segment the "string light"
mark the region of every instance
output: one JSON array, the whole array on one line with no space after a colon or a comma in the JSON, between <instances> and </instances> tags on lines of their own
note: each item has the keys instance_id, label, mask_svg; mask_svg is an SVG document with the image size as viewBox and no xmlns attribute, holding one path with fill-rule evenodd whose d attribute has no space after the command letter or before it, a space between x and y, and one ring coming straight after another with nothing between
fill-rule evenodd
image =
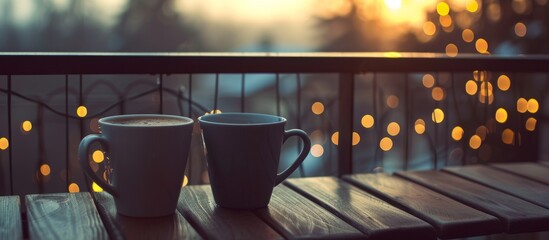
<instances>
[{"instance_id":1,"label":"string light","mask_svg":"<svg viewBox=\"0 0 549 240\"><path fill-rule=\"evenodd\" d=\"M50 166L47 164L42 164L40 167L40 173L44 176L48 176L51 172Z\"/></svg>"},{"instance_id":2,"label":"string light","mask_svg":"<svg viewBox=\"0 0 549 240\"><path fill-rule=\"evenodd\" d=\"M398 123L394 122L392 122L388 124L387 128L387 132L390 136L394 136L398 135L400 131L400 127Z\"/></svg>"},{"instance_id":3,"label":"string light","mask_svg":"<svg viewBox=\"0 0 549 240\"><path fill-rule=\"evenodd\" d=\"M527 101L527 111L531 113L536 113L539 109L539 104L537 100L533 98L532 98Z\"/></svg>"},{"instance_id":4,"label":"string light","mask_svg":"<svg viewBox=\"0 0 549 240\"><path fill-rule=\"evenodd\" d=\"M425 121L422 119L417 119L415 122L414 129L416 133L421 135L422 134L424 133L426 129L425 126Z\"/></svg>"},{"instance_id":5,"label":"string light","mask_svg":"<svg viewBox=\"0 0 549 240\"><path fill-rule=\"evenodd\" d=\"M25 132L30 132L32 129L32 123L30 121L26 120L22 122L21 127L22 131Z\"/></svg>"},{"instance_id":6,"label":"string light","mask_svg":"<svg viewBox=\"0 0 549 240\"><path fill-rule=\"evenodd\" d=\"M334 145L338 145L339 135L339 131L338 133L337 131L333 133L331 137L331 140Z\"/></svg>"},{"instance_id":7,"label":"string light","mask_svg":"<svg viewBox=\"0 0 549 240\"><path fill-rule=\"evenodd\" d=\"M505 123L507 120L508 116L507 111L503 108L499 108L496 110L495 117L496 121L500 123Z\"/></svg>"},{"instance_id":8,"label":"string light","mask_svg":"<svg viewBox=\"0 0 549 240\"><path fill-rule=\"evenodd\" d=\"M517 111L521 113L525 113L528 109L528 101L524 98L519 98L517 101Z\"/></svg>"},{"instance_id":9,"label":"string light","mask_svg":"<svg viewBox=\"0 0 549 240\"><path fill-rule=\"evenodd\" d=\"M475 43L475 47L478 52L483 54L488 52L488 43L485 39L481 38L479 38Z\"/></svg>"},{"instance_id":10,"label":"string light","mask_svg":"<svg viewBox=\"0 0 549 240\"><path fill-rule=\"evenodd\" d=\"M439 2L437 5L436 10L437 8L437 13L441 16L445 16L449 14L450 9L449 5L445 2Z\"/></svg>"},{"instance_id":11,"label":"string light","mask_svg":"<svg viewBox=\"0 0 549 240\"><path fill-rule=\"evenodd\" d=\"M455 57L457 56L459 51L457 45L451 43L447 45L446 46L445 51L447 56L451 57Z\"/></svg>"},{"instance_id":12,"label":"string light","mask_svg":"<svg viewBox=\"0 0 549 240\"><path fill-rule=\"evenodd\" d=\"M422 81L423 85L427 88L431 88L433 87L435 83L435 79L433 75L429 74L425 74L422 79Z\"/></svg>"},{"instance_id":13,"label":"string light","mask_svg":"<svg viewBox=\"0 0 549 240\"><path fill-rule=\"evenodd\" d=\"M529 118L528 118L525 124L525 126L526 130L530 131L534 131L536 127L537 121L535 118L531 117Z\"/></svg>"},{"instance_id":14,"label":"string light","mask_svg":"<svg viewBox=\"0 0 549 240\"><path fill-rule=\"evenodd\" d=\"M436 123L442 123L444 119L444 111L439 108L437 108L433 110L432 115L432 121Z\"/></svg>"},{"instance_id":15,"label":"string light","mask_svg":"<svg viewBox=\"0 0 549 240\"><path fill-rule=\"evenodd\" d=\"M451 137L452 135L452 139L456 141L460 141L462 138L464 134L464 132L463 128L459 126L455 126L452 130Z\"/></svg>"},{"instance_id":16,"label":"string light","mask_svg":"<svg viewBox=\"0 0 549 240\"><path fill-rule=\"evenodd\" d=\"M463 41L468 42L466 43L471 43L474 39L474 32L470 29L464 29L462 32L462 37Z\"/></svg>"},{"instance_id":17,"label":"string light","mask_svg":"<svg viewBox=\"0 0 549 240\"><path fill-rule=\"evenodd\" d=\"M514 132L510 129L506 128L502 133L502 142L509 145L513 144L514 138Z\"/></svg>"},{"instance_id":18,"label":"string light","mask_svg":"<svg viewBox=\"0 0 549 240\"><path fill-rule=\"evenodd\" d=\"M367 115L369 114L365 115L364 115L361 120L361 123L364 128L371 128L374 124L374 119L372 115Z\"/></svg>"},{"instance_id":19,"label":"string light","mask_svg":"<svg viewBox=\"0 0 549 240\"><path fill-rule=\"evenodd\" d=\"M76 109L76 113L78 117L82 118L86 117L88 112L86 107L84 106L80 106Z\"/></svg>"},{"instance_id":20,"label":"string light","mask_svg":"<svg viewBox=\"0 0 549 240\"><path fill-rule=\"evenodd\" d=\"M393 95L389 95L387 98L386 102L388 107L394 109L398 107L399 103L399 98L397 96Z\"/></svg>"},{"instance_id":21,"label":"string light","mask_svg":"<svg viewBox=\"0 0 549 240\"><path fill-rule=\"evenodd\" d=\"M476 150L477 149L481 146L482 142L481 137L477 135L473 135L470 139L469 141L469 145L471 148Z\"/></svg>"},{"instance_id":22,"label":"string light","mask_svg":"<svg viewBox=\"0 0 549 240\"><path fill-rule=\"evenodd\" d=\"M436 26L433 22L429 21L428 21L423 24L423 31L426 35L431 36L433 36L436 32Z\"/></svg>"},{"instance_id":23,"label":"string light","mask_svg":"<svg viewBox=\"0 0 549 240\"><path fill-rule=\"evenodd\" d=\"M393 145L393 141L388 137L385 137L380 140L379 147L384 151L388 151L392 149Z\"/></svg>"},{"instance_id":24,"label":"string light","mask_svg":"<svg viewBox=\"0 0 549 240\"><path fill-rule=\"evenodd\" d=\"M104 161L104 154L101 150L97 150L93 152L92 156L92 160L97 163L100 163Z\"/></svg>"},{"instance_id":25,"label":"string light","mask_svg":"<svg viewBox=\"0 0 549 240\"><path fill-rule=\"evenodd\" d=\"M324 149L322 145L318 144L314 144L311 148L311 155L314 157L321 157L323 154L324 153Z\"/></svg>"},{"instance_id":26,"label":"string light","mask_svg":"<svg viewBox=\"0 0 549 240\"><path fill-rule=\"evenodd\" d=\"M466 4L466 8L469 12L473 13L478 11L478 6L479 8L478 2L475 0L467 0Z\"/></svg>"},{"instance_id":27,"label":"string light","mask_svg":"<svg viewBox=\"0 0 549 240\"><path fill-rule=\"evenodd\" d=\"M507 91L510 87L511 84L510 79L508 76L503 74L499 76L497 82L498 88L502 91Z\"/></svg>"},{"instance_id":28,"label":"string light","mask_svg":"<svg viewBox=\"0 0 549 240\"><path fill-rule=\"evenodd\" d=\"M478 86L476 82L472 80L468 80L466 83L465 87L466 93L470 95L474 95L476 94L478 90Z\"/></svg>"},{"instance_id":29,"label":"string light","mask_svg":"<svg viewBox=\"0 0 549 240\"><path fill-rule=\"evenodd\" d=\"M441 101L443 100L445 95L444 90L440 87L434 87L432 90L432 98L436 101Z\"/></svg>"}]
</instances>

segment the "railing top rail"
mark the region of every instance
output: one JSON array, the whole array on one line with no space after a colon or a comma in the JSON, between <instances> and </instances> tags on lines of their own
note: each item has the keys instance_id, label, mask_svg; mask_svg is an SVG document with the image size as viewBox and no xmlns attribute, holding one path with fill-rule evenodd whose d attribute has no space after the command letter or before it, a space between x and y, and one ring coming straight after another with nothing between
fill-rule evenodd
<instances>
[{"instance_id":1,"label":"railing top rail","mask_svg":"<svg viewBox=\"0 0 549 240\"><path fill-rule=\"evenodd\" d=\"M151 74L206 73L349 73L372 72L428 72L432 71L451 72L482 70L508 72L545 72L549 70L549 55L522 55L512 56L469 54L460 54L452 58L441 53L407 53L385 52L335 53L215 53L133 53L75 52L71 53L57 52L0 52L0 75L73 74Z\"/></svg>"}]
</instances>

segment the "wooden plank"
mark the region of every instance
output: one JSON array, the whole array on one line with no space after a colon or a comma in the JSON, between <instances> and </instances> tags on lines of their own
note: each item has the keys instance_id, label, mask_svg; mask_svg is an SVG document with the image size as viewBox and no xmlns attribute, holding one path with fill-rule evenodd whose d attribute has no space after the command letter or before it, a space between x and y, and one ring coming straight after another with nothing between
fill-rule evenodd
<instances>
[{"instance_id":1,"label":"wooden plank","mask_svg":"<svg viewBox=\"0 0 549 240\"><path fill-rule=\"evenodd\" d=\"M0 196L0 239L22 239L23 237L22 225L20 209L20 201L19 196Z\"/></svg>"},{"instance_id":2,"label":"wooden plank","mask_svg":"<svg viewBox=\"0 0 549 240\"><path fill-rule=\"evenodd\" d=\"M27 215L29 228L29 235L30 239L108 239L108 235L94 204L90 194L86 192L78 193L33 194L26 196Z\"/></svg>"},{"instance_id":3,"label":"wooden plank","mask_svg":"<svg viewBox=\"0 0 549 240\"><path fill-rule=\"evenodd\" d=\"M549 185L549 168L543 165L537 163L529 162L524 162L520 163L506 163L490 164L491 167L524 177L529 179L543 183Z\"/></svg>"},{"instance_id":4,"label":"wooden plank","mask_svg":"<svg viewBox=\"0 0 549 240\"><path fill-rule=\"evenodd\" d=\"M521 177L485 166L481 165L468 165L470 166L449 167L442 170L468 179L485 185L515 196L546 208L549 208L549 186Z\"/></svg>"},{"instance_id":5,"label":"wooden plank","mask_svg":"<svg viewBox=\"0 0 549 240\"><path fill-rule=\"evenodd\" d=\"M317 203L351 224L353 226L361 231L370 239L436 239L436 233L434 228L427 223L361 190L354 186L334 177L318 177L314 178L299 178L286 180L285 184Z\"/></svg>"},{"instance_id":6,"label":"wooden plank","mask_svg":"<svg viewBox=\"0 0 549 240\"><path fill-rule=\"evenodd\" d=\"M236 210L219 207L214 201L210 185L196 185L186 187L181 191L177 208L191 223L202 236L207 239L283 239L280 235L262 220L250 211L242 210Z\"/></svg>"},{"instance_id":7,"label":"wooden plank","mask_svg":"<svg viewBox=\"0 0 549 240\"><path fill-rule=\"evenodd\" d=\"M202 239L200 236L185 218L177 211L171 216L150 218L141 218L129 217L117 214L117 212L113 198L110 194L103 192L98 193L94 193L100 215L105 219L105 225L111 234L111 238L116 239L120 238L127 239Z\"/></svg>"},{"instance_id":8,"label":"wooden plank","mask_svg":"<svg viewBox=\"0 0 549 240\"><path fill-rule=\"evenodd\" d=\"M545 231L549 230L549 210L518 198L493 189L483 185L475 183L460 177L439 171L423 171L419 172L400 172L395 174L397 175L427 187L438 192L453 198L473 208L486 212L495 216L505 223L506 227L508 233L519 233L541 231Z\"/></svg>"},{"instance_id":9,"label":"wooden plank","mask_svg":"<svg viewBox=\"0 0 549 240\"><path fill-rule=\"evenodd\" d=\"M345 176L344 179L372 193L410 213L420 218L434 226L440 238L451 238L466 237L498 233L503 231L503 225L498 219L494 217L467 206L452 199L419 185L395 176L379 173L381 174L358 174Z\"/></svg>"},{"instance_id":10,"label":"wooden plank","mask_svg":"<svg viewBox=\"0 0 549 240\"><path fill-rule=\"evenodd\" d=\"M269 204L267 208L258 209L254 211L258 216L264 220L271 226L272 226L286 238L291 239L332 239L365 238L362 233L325 209L314 203L303 196L283 185L275 187Z\"/></svg>"}]
</instances>

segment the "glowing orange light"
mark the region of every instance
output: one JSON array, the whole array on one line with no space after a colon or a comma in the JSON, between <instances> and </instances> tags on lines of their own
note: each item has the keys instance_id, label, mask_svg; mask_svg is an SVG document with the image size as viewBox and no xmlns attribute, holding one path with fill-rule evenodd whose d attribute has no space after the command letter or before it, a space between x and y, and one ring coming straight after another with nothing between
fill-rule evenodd
<instances>
[{"instance_id":1,"label":"glowing orange light","mask_svg":"<svg viewBox=\"0 0 549 240\"><path fill-rule=\"evenodd\" d=\"M1 138L0 139L0 150L6 150L9 146L9 142L7 138L3 137Z\"/></svg>"},{"instance_id":2,"label":"glowing orange light","mask_svg":"<svg viewBox=\"0 0 549 240\"><path fill-rule=\"evenodd\" d=\"M77 116L82 118L86 116L88 111L87 112L87 108L84 106L79 106L76 111L77 115Z\"/></svg>"},{"instance_id":3,"label":"glowing orange light","mask_svg":"<svg viewBox=\"0 0 549 240\"><path fill-rule=\"evenodd\" d=\"M353 132L352 137L352 145L354 146L358 144L359 144L360 140L360 136L357 132Z\"/></svg>"},{"instance_id":4,"label":"glowing orange light","mask_svg":"<svg viewBox=\"0 0 549 240\"><path fill-rule=\"evenodd\" d=\"M331 140L334 145L338 145L339 136L339 132L334 132L331 137Z\"/></svg>"},{"instance_id":5,"label":"glowing orange light","mask_svg":"<svg viewBox=\"0 0 549 240\"><path fill-rule=\"evenodd\" d=\"M399 104L399 98L397 96L393 95L389 95L387 98L386 102L388 107L389 107L393 109L397 108Z\"/></svg>"},{"instance_id":6,"label":"glowing orange light","mask_svg":"<svg viewBox=\"0 0 549 240\"><path fill-rule=\"evenodd\" d=\"M473 13L478 11L479 6L477 1L475 0L467 0L466 5L467 12L468 11Z\"/></svg>"},{"instance_id":7,"label":"glowing orange light","mask_svg":"<svg viewBox=\"0 0 549 240\"><path fill-rule=\"evenodd\" d=\"M425 121L422 119L417 119L415 122L414 129L417 134L423 134L425 131L426 130L425 125Z\"/></svg>"},{"instance_id":8,"label":"glowing orange light","mask_svg":"<svg viewBox=\"0 0 549 240\"><path fill-rule=\"evenodd\" d=\"M311 148L311 150L310 151L312 156L317 157L321 157L323 155L324 151L324 149L322 145L318 144L314 144Z\"/></svg>"},{"instance_id":9,"label":"glowing orange light","mask_svg":"<svg viewBox=\"0 0 549 240\"><path fill-rule=\"evenodd\" d=\"M325 108L324 109L324 105L320 102L315 102L314 104L313 102L311 109L314 114L319 115L323 113Z\"/></svg>"},{"instance_id":10,"label":"glowing orange light","mask_svg":"<svg viewBox=\"0 0 549 240\"><path fill-rule=\"evenodd\" d=\"M451 16L447 15L443 16L441 16L439 17L439 21L441 25L442 26L446 28L448 28L452 26L452 21L453 23Z\"/></svg>"},{"instance_id":11,"label":"glowing orange light","mask_svg":"<svg viewBox=\"0 0 549 240\"><path fill-rule=\"evenodd\" d=\"M372 115L364 115L361 120L361 123L364 128L371 128L374 124L374 119Z\"/></svg>"},{"instance_id":12,"label":"glowing orange light","mask_svg":"<svg viewBox=\"0 0 549 240\"><path fill-rule=\"evenodd\" d=\"M436 101L441 101L444 99L445 93L444 95L444 90L440 87L434 87L432 90L432 98Z\"/></svg>"},{"instance_id":13,"label":"glowing orange light","mask_svg":"<svg viewBox=\"0 0 549 240\"><path fill-rule=\"evenodd\" d=\"M81 192L80 191L78 184L74 183L71 183L68 188L68 191L71 193Z\"/></svg>"},{"instance_id":14,"label":"glowing orange light","mask_svg":"<svg viewBox=\"0 0 549 240\"><path fill-rule=\"evenodd\" d=\"M446 55L450 57L456 57L458 55L458 51L459 51L457 46L454 44L451 43L447 45L445 49Z\"/></svg>"},{"instance_id":15,"label":"glowing orange light","mask_svg":"<svg viewBox=\"0 0 549 240\"><path fill-rule=\"evenodd\" d=\"M387 127L387 131L389 135L394 136L398 135L400 131L400 127L398 123L394 122L390 122Z\"/></svg>"},{"instance_id":16,"label":"glowing orange light","mask_svg":"<svg viewBox=\"0 0 549 240\"><path fill-rule=\"evenodd\" d=\"M92 160L97 163L100 163L104 161L104 155L102 151L101 150L97 150L93 152L92 156Z\"/></svg>"},{"instance_id":17,"label":"glowing orange light","mask_svg":"<svg viewBox=\"0 0 549 240\"><path fill-rule=\"evenodd\" d=\"M528 101L524 98L519 98L517 101L517 111L521 113L525 113L528 109Z\"/></svg>"},{"instance_id":18,"label":"glowing orange light","mask_svg":"<svg viewBox=\"0 0 549 240\"><path fill-rule=\"evenodd\" d=\"M183 187L187 186L189 181L187 176L185 174L184 176L182 184L182 188Z\"/></svg>"},{"instance_id":19,"label":"glowing orange light","mask_svg":"<svg viewBox=\"0 0 549 240\"><path fill-rule=\"evenodd\" d=\"M508 116L507 112L504 108L500 108L496 110L495 117L496 121L500 123L505 123L507 120Z\"/></svg>"},{"instance_id":20,"label":"glowing orange light","mask_svg":"<svg viewBox=\"0 0 549 240\"><path fill-rule=\"evenodd\" d=\"M509 145L513 144L514 140L514 132L510 129L505 129L502 133L502 142L506 143L504 144L509 144Z\"/></svg>"},{"instance_id":21,"label":"glowing orange light","mask_svg":"<svg viewBox=\"0 0 549 240\"><path fill-rule=\"evenodd\" d=\"M506 75L500 75L498 78L497 82L498 88L502 91L507 91L510 87L511 83L510 78Z\"/></svg>"},{"instance_id":22,"label":"glowing orange light","mask_svg":"<svg viewBox=\"0 0 549 240\"><path fill-rule=\"evenodd\" d=\"M515 24L514 28L515 34L519 37L524 37L527 33L527 28L525 24L521 22L519 22Z\"/></svg>"},{"instance_id":23,"label":"glowing orange light","mask_svg":"<svg viewBox=\"0 0 549 240\"><path fill-rule=\"evenodd\" d=\"M476 94L478 90L478 86L476 82L472 80L468 80L466 83L465 87L466 93L470 95L474 95Z\"/></svg>"},{"instance_id":24,"label":"glowing orange light","mask_svg":"<svg viewBox=\"0 0 549 240\"><path fill-rule=\"evenodd\" d=\"M48 176L51 172L50 166L47 164L42 164L40 167L40 173L44 176Z\"/></svg>"},{"instance_id":25,"label":"glowing orange light","mask_svg":"<svg viewBox=\"0 0 549 240\"><path fill-rule=\"evenodd\" d=\"M388 137L385 137L380 140L379 147L384 151L388 151L392 149L393 145L393 141Z\"/></svg>"},{"instance_id":26,"label":"glowing orange light","mask_svg":"<svg viewBox=\"0 0 549 240\"><path fill-rule=\"evenodd\" d=\"M429 36L433 36L436 32L437 29L435 24L433 22L429 21L428 21L423 24L423 31L425 34Z\"/></svg>"},{"instance_id":27,"label":"glowing orange light","mask_svg":"<svg viewBox=\"0 0 549 240\"><path fill-rule=\"evenodd\" d=\"M429 74L425 74L422 79L422 81L423 85L427 88L430 88L434 86L435 82L435 77L434 79L433 75Z\"/></svg>"},{"instance_id":28,"label":"glowing orange light","mask_svg":"<svg viewBox=\"0 0 549 240\"><path fill-rule=\"evenodd\" d=\"M536 113L539 109L539 104L537 100L533 98L532 98L527 101L527 111L531 113Z\"/></svg>"},{"instance_id":29,"label":"glowing orange light","mask_svg":"<svg viewBox=\"0 0 549 240\"><path fill-rule=\"evenodd\" d=\"M94 192L102 192L103 190L101 187L94 182L92 184L92 188Z\"/></svg>"},{"instance_id":30,"label":"glowing orange light","mask_svg":"<svg viewBox=\"0 0 549 240\"><path fill-rule=\"evenodd\" d=\"M30 121L26 120L24 121L23 121L21 125L21 129L25 132L28 132L32 130L32 123Z\"/></svg>"},{"instance_id":31,"label":"glowing orange light","mask_svg":"<svg viewBox=\"0 0 549 240\"><path fill-rule=\"evenodd\" d=\"M444 111L439 108L437 108L433 110L432 115L432 121L436 123L442 123L444 119Z\"/></svg>"},{"instance_id":32,"label":"glowing orange light","mask_svg":"<svg viewBox=\"0 0 549 240\"><path fill-rule=\"evenodd\" d=\"M473 135L470 139L469 142L469 146L473 149L477 149L481 146L482 142L481 138L477 135Z\"/></svg>"},{"instance_id":33,"label":"glowing orange light","mask_svg":"<svg viewBox=\"0 0 549 240\"><path fill-rule=\"evenodd\" d=\"M536 127L537 121L535 118L531 117L529 118L528 118L525 124L525 128L529 131L534 131Z\"/></svg>"},{"instance_id":34,"label":"glowing orange light","mask_svg":"<svg viewBox=\"0 0 549 240\"><path fill-rule=\"evenodd\" d=\"M488 43L485 39L481 38L479 38L475 43L476 50L480 53L487 53L488 51Z\"/></svg>"},{"instance_id":35,"label":"glowing orange light","mask_svg":"<svg viewBox=\"0 0 549 240\"><path fill-rule=\"evenodd\" d=\"M449 5L445 2L439 2L437 5L437 13L441 16L445 16L449 14L450 10L450 9Z\"/></svg>"},{"instance_id":36,"label":"glowing orange light","mask_svg":"<svg viewBox=\"0 0 549 240\"><path fill-rule=\"evenodd\" d=\"M457 126L452 129L452 134L451 132L452 138L453 140L458 141L462 139L464 132L463 128L459 126Z\"/></svg>"},{"instance_id":37,"label":"glowing orange light","mask_svg":"<svg viewBox=\"0 0 549 240\"><path fill-rule=\"evenodd\" d=\"M474 32L470 29L464 29L462 32L462 38L465 42L469 43L473 41L474 39Z\"/></svg>"}]
</instances>

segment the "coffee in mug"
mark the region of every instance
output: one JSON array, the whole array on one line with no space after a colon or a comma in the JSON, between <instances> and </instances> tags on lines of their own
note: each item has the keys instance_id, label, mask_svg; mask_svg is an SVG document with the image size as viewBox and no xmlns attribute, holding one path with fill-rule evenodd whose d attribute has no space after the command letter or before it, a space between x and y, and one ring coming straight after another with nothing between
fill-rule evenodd
<instances>
[{"instance_id":1,"label":"coffee in mug","mask_svg":"<svg viewBox=\"0 0 549 240\"><path fill-rule=\"evenodd\" d=\"M189 151L193 126L193 120L185 117L168 115L148 114L136 114L106 117L99 120L101 134L91 134L82 139L79 148L79 159L84 172L98 185L113 196L118 213L123 215L135 217L156 217L174 214L180 192ZM112 169L112 180L110 184L93 172L89 165L89 153L90 145L95 142L101 144L110 158Z\"/></svg>"},{"instance_id":2,"label":"coffee in mug","mask_svg":"<svg viewBox=\"0 0 549 240\"><path fill-rule=\"evenodd\" d=\"M222 113L220 114L212 114L199 117L199 121L206 150L206 156L210 181L215 201L219 206L240 209L253 209L266 207L269 203L273 188L287 178L303 161L309 153L311 145L310 140L304 131L296 129L284 130L286 119L278 116L250 113ZM303 141L304 146L300 154L290 167L279 174L277 174L281 149L283 143L292 136L297 136Z\"/></svg>"}]
</instances>

